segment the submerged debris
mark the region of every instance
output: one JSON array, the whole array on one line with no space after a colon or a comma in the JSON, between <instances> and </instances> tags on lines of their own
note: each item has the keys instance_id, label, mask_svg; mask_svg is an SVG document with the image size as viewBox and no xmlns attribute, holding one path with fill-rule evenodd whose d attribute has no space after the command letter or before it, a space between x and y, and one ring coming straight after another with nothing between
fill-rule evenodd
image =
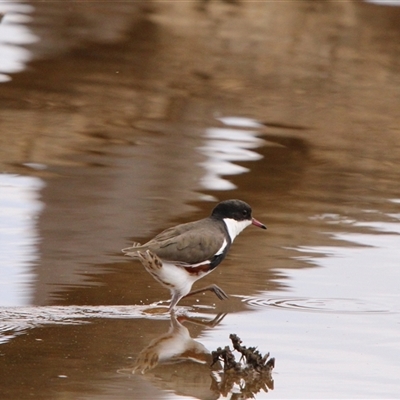
<instances>
[{"instance_id":1,"label":"submerged debris","mask_svg":"<svg viewBox=\"0 0 400 400\"><path fill-rule=\"evenodd\" d=\"M216 351L212 352L213 361L212 366L218 361L223 361L224 365L224 371L232 369L238 372L254 370L259 373L267 372L271 372L275 365L275 359L273 358L268 359L270 354L268 353L263 356L257 349L256 347L251 347L247 348L241 345L242 341L236 334L231 334L230 337L234 349L243 355L237 363L236 359L228 345L223 350L220 346ZM244 365L242 362L243 358L245 361Z\"/></svg>"},{"instance_id":2,"label":"submerged debris","mask_svg":"<svg viewBox=\"0 0 400 400\"><path fill-rule=\"evenodd\" d=\"M230 337L233 347L232 351L229 346L223 348L219 347L217 350L212 352L212 366L219 362L223 362L223 371L213 373L213 389L226 396L231 393L240 391L242 398L253 398L255 394L262 390L267 391L274 388L274 384L271 373L275 365L275 358L269 358L269 353L263 355L258 351L256 347L250 347L242 346L242 340L235 334L231 334ZM235 350L241 354L239 361L237 361L233 352Z\"/></svg>"}]
</instances>

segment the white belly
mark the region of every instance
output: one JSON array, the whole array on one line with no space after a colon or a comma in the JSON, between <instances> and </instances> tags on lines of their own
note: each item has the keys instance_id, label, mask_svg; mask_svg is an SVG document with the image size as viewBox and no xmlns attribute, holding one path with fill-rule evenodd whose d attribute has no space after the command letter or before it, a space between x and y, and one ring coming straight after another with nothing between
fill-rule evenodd
<instances>
[{"instance_id":1,"label":"white belly","mask_svg":"<svg viewBox=\"0 0 400 400\"><path fill-rule=\"evenodd\" d=\"M162 267L158 270L156 275L153 271L149 271L157 281L161 283L165 287L173 291L179 292L183 296L189 293L194 282L204 276L204 274L194 275L187 272L183 267L179 267L171 263L164 261Z\"/></svg>"}]
</instances>

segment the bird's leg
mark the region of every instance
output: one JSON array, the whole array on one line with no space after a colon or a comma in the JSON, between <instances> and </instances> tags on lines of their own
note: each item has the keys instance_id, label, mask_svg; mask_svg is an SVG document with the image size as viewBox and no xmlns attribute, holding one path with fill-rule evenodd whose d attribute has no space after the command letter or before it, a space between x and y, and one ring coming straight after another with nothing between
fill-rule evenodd
<instances>
[{"instance_id":1,"label":"bird's leg","mask_svg":"<svg viewBox=\"0 0 400 400\"><path fill-rule=\"evenodd\" d=\"M196 325L214 327L220 323L224 318L227 314L228 313L219 313L214 319L210 320L201 320L193 317L189 317L185 315L181 315L177 318L180 323L182 323L186 321Z\"/></svg>"},{"instance_id":2,"label":"bird's leg","mask_svg":"<svg viewBox=\"0 0 400 400\"><path fill-rule=\"evenodd\" d=\"M195 294L204 292L205 291L211 291L221 300L227 299L229 296L220 288L217 285L213 284L212 285L199 289L193 291L182 297L187 297Z\"/></svg>"},{"instance_id":3,"label":"bird's leg","mask_svg":"<svg viewBox=\"0 0 400 400\"><path fill-rule=\"evenodd\" d=\"M174 309L176 305L182 297L180 293L178 292L172 292L172 296L171 301L169 308L169 312L172 313L174 313Z\"/></svg>"}]
</instances>

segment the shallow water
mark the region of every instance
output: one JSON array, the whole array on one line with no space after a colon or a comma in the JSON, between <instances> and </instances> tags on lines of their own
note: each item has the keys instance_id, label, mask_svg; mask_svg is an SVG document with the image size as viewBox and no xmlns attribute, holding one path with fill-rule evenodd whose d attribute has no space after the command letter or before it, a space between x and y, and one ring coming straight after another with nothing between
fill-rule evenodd
<instances>
[{"instance_id":1,"label":"shallow water","mask_svg":"<svg viewBox=\"0 0 400 400\"><path fill-rule=\"evenodd\" d=\"M0 373L3 398L156 399L192 398L214 399L240 392L256 398L391 398L398 397L400 300L399 279L400 189L399 184L400 60L399 24L400 8L361 2L294 2L242 3L200 2L173 4L97 3L63 5L8 3L0 28L0 62L0 255ZM145 241L166 227L206 216L217 201L238 197L252 204L254 216L268 226L267 232L250 227L236 239L228 257L217 269L194 286L218 283L231 297L222 302L209 293L180 301L176 317L166 313L169 295L138 263L125 258L119 250L134 241ZM253 346L277 359L271 379L230 384L211 365L210 351L230 344L229 334L236 333L246 346Z\"/></svg>"}]
</instances>

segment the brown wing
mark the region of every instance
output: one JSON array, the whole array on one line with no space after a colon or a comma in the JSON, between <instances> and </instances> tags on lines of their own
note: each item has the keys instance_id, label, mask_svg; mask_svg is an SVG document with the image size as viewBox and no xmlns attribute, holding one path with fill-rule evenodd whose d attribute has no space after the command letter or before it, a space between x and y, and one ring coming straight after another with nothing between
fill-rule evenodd
<instances>
[{"instance_id":1,"label":"brown wing","mask_svg":"<svg viewBox=\"0 0 400 400\"><path fill-rule=\"evenodd\" d=\"M155 249L161 248L164 246L168 246L170 240L174 241L173 240L183 234L194 227L192 226L197 224L200 221L182 224L175 227L168 228L160 233L148 242L142 245L142 244L135 242L128 248L122 249L122 252L133 257L137 258L137 252L142 251L150 250L158 255L159 251Z\"/></svg>"},{"instance_id":2,"label":"brown wing","mask_svg":"<svg viewBox=\"0 0 400 400\"><path fill-rule=\"evenodd\" d=\"M221 247L223 243L223 239L215 241L215 235L210 236L210 231L202 226L201 221L196 221L165 230L143 246L158 255L162 260L173 261L178 261L184 263L196 264L208 259L212 258ZM223 228L215 225L213 228L223 232Z\"/></svg>"}]
</instances>

